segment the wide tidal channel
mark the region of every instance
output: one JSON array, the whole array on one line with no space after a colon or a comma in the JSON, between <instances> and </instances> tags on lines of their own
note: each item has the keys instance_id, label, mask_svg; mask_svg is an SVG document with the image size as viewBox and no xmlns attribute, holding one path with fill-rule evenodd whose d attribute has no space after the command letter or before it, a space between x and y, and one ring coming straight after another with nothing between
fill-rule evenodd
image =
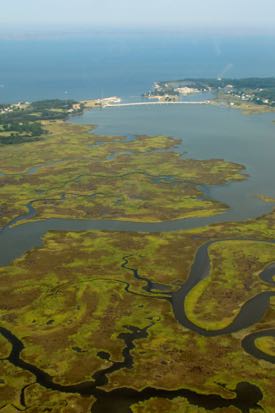
<instances>
[{"instance_id":1,"label":"wide tidal channel","mask_svg":"<svg viewBox=\"0 0 275 413\"><path fill-rule=\"evenodd\" d=\"M165 135L182 139L182 143L178 146L178 150L186 157L200 159L222 158L229 161L244 164L249 177L246 181L220 186L211 186L206 189L207 195L230 206L230 210L218 218L219 221L227 221L244 220L257 217L269 211L273 206L263 202L257 197L261 195L275 196L275 187L274 183L275 167L274 159L275 147L275 113L245 115L236 109L209 105L150 105L135 107L114 107L94 110L87 112L82 116L73 118L72 122L96 125L95 133L102 135L126 136L131 135Z\"/></svg>"}]
</instances>

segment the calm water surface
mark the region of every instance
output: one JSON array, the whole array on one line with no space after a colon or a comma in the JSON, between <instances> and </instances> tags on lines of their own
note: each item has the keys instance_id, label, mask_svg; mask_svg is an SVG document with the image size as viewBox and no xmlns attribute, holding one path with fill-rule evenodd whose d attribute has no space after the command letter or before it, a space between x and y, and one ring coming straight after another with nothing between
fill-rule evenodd
<instances>
[{"instance_id":1,"label":"calm water surface","mask_svg":"<svg viewBox=\"0 0 275 413\"><path fill-rule=\"evenodd\" d=\"M162 105L154 106L111 108L100 109L87 112L82 117L74 118L74 122L96 124L96 133L100 134L119 135L139 134L154 135L159 134L177 137L183 139L178 149L185 156L201 159L220 158L240 163L246 166L247 173L251 176L246 181L219 186L208 187L208 192L210 196L231 206L231 211L226 216L226 220L246 219L258 216L270 210L271 206L258 199L258 195L263 194L275 197L275 186L274 182L275 170L274 156L275 150L275 126L272 122L275 118L275 114L265 114L249 116L243 114L237 110L206 105Z\"/></svg>"},{"instance_id":2,"label":"calm water surface","mask_svg":"<svg viewBox=\"0 0 275 413\"><path fill-rule=\"evenodd\" d=\"M0 39L0 103L21 100L31 100L51 98L72 98L79 99L115 95L126 97L139 96L150 87L154 81L190 77L221 77L274 76L275 70L274 37L252 37L240 38L209 35L205 36L154 32L156 33L133 32L123 33L115 32L111 33L98 33L60 38L6 40Z\"/></svg>"}]
</instances>

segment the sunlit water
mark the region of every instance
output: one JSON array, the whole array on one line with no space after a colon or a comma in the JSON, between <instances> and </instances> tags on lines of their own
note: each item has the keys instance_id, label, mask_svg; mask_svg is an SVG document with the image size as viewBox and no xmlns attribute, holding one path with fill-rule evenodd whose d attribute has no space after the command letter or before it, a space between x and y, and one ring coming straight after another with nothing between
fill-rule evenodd
<instances>
[{"instance_id":1,"label":"sunlit water","mask_svg":"<svg viewBox=\"0 0 275 413\"><path fill-rule=\"evenodd\" d=\"M176 33L162 33L155 31L150 33L134 32L93 33L84 35L73 35L60 38L0 40L0 103L21 100L31 100L51 98L70 98L81 99L85 98L117 95L125 97L139 96L148 89L154 81L189 77L228 77L273 76L275 71L274 37L252 36L241 38L220 36Z\"/></svg>"},{"instance_id":2,"label":"sunlit water","mask_svg":"<svg viewBox=\"0 0 275 413\"><path fill-rule=\"evenodd\" d=\"M127 107L98 109L85 113L82 117L73 118L73 122L97 124L96 133L100 134L115 135L143 134L150 135L166 135L181 138L182 142L177 149L185 156L200 159L220 158L244 164L249 177L246 181L219 186L211 186L206 190L210 196L229 205L231 209L227 214L226 219L245 219L258 216L271 209L270 205L262 202L257 196L262 195L275 196L275 186L274 182L275 170L274 156L275 150L275 124L271 121L275 120L275 114L243 115L239 110L205 105L165 105L161 106Z\"/></svg>"}]
</instances>

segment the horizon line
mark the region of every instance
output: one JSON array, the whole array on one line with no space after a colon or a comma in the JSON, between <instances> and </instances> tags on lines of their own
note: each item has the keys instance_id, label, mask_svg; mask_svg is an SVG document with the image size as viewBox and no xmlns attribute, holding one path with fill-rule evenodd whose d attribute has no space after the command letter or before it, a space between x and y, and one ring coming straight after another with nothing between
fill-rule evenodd
<instances>
[{"instance_id":1,"label":"horizon line","mask_svg":"<svg viewBox=\"0 0 275 413\"><path fill-rule=\"evenodd\" d=\"M229 35L233 37L240 35L259 36L275 35L275 27L267 25L262 27L255 25L206 25L201 25L197 24L189 25L166 25L162 24L158 25L111 25L106 25L102 24L94 25L90 23L49 23L26 24L19 25L0 21L0 36L4 35L9 36L26 35L60 35L91 34L98 33L102 34L115 33L137 33L144 32L149 34L160 33L182 34L201 35L209 34L210 35Z\"/></svg>"}]
</instances>

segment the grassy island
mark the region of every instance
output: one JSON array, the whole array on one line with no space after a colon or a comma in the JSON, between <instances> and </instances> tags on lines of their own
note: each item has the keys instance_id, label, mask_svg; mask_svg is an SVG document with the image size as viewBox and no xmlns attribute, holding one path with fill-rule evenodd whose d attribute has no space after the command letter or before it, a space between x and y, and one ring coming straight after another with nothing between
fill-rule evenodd
<instances>
[{"instance_id":1,"label":"grassy island","mask_svg":"<svg viewBox=\"0 0 275 413\"><path fill-rule=\"evenodd\" d=\"M200 188L206 184L220 184L245 178L242 166L222 160L195 160L182 158L174 149L178 143L176 139L160 136L148 137L138 136L130 142L123 137L107 137L90 134L92 126L80 126L60 121L42 121L43 129L47 132L41 140L21 145L6 145L1 148L0 155L1 172L0 179L0 225L5 225L21 215L23 220L30 207L35 209L34 219L57 218L94 218L139 221L160 221L216 214L225 210L226 206L205 197Z\"/></svg>"}]
</instances>

